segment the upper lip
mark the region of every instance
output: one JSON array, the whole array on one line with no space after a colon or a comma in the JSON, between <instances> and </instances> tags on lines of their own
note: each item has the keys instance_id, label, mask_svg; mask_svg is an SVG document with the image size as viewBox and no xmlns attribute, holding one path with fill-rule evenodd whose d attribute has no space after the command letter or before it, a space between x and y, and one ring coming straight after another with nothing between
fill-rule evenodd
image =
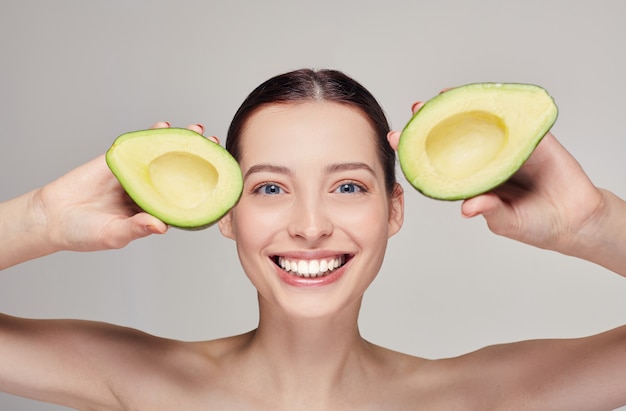
<instances>
[{"instance_id":1,"label":"upper lip","mask_svg":"<svg viewBox=\"0 0 626 411\"><path fill-rule=\"evenodd\" d=\"M312 251L294 251L282 253L278 253L272 254L272 258L283 257L292 260L316 260L332 258L342 256L349 258L355 254L341 251L327 251L319 250L315 251L311 250Z\"/></svg>"}]
</instances>

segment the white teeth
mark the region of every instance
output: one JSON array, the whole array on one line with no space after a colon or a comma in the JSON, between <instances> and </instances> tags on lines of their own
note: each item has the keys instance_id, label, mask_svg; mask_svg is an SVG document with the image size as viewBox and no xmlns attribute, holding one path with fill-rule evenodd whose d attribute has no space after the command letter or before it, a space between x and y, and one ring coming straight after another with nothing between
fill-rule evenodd
<instances>
[{"instance_id":1,"label":"white teeth","mask_svg":"<svg viewBox=\"0 0 626 411\"><path fill-rule=\"evenodd\" d=\"M306 261L302 260L301 259L298 263L297 270L298 274L308 277L309 275L308 269L308 265Z\"/></svg>"},{"instance_id":2,"label":"white teeth","mask_svg":"<svg viewBox=\"0 0 626 411\"><path fill-rule=\"evenodd\" d=\"M321 260L319 266L319 270L322 274L328 271L329 267L328 266L328 262L325 260Z\"/></svg>"},{"instance_id":3,"label":"white teeth","mask_svg":"<svg viewBox=\"0 0 626 411\"><path fill-rule=\"evenodd\" d=\"M310 275L313 276L317 276L317 275L319 272L319 266L320 264L318 260L312 260L314 261L310 261L309 264L308 270Z\"/></svg>"},{"instance_id":4,"label":"white teeth","mask_svg":"<svg viewBox=\"0 0 626 411\"><path fill-rule=\"evenodd\" d=\"M278 257L278 265L286 271L298 276L308 278L322 276L342 266L345 262L345 256L338 256L338 257L326 259L306 260L290 260L284 257Z\"/></svg>"}]
</instances>

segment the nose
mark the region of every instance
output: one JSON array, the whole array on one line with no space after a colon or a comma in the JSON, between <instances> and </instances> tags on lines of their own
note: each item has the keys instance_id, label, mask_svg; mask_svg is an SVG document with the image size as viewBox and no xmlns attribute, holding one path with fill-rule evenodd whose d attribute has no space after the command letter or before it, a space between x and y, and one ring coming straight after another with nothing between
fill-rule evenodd
<instances>
[{"instance_id":1,"label":"nose","mask_svg":"<svg viewBox=\"0 0 626 411\"><path fill-rule=\"evenodd\" d=\"M294 237L302 238L310 242L314 242L330 235L333 231L333 223L330 218L330 213L322 198L318 195L311 195L305 198L300 196L294 203L289 218L289 234Z\"/></svg>"}]
</instances>

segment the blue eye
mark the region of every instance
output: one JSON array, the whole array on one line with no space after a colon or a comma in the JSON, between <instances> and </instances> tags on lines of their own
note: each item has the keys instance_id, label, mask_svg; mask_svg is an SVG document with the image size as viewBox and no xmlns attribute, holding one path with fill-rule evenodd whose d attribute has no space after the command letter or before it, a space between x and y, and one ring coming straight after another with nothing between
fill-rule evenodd
<instances>
[{"instance_id":1,"label":"blue eye","mask_svg":"<svg viewBox=\"0 0 626 411\"><path fill-rule=\"evenodd\" d=\"M346 183L342 183L336 190L336 192L340 193L351 194L355 193L364 192L366 191L364 187L358 184L350 182Z\"/></svg>"},{"instance_id":2,"label":"blue eye","mask_svg":"<svg viewBox=\"0 0 626 411\"><path fill-rule=\"evenodd\" d=\"M265 195L275 195L283 193L283 190L276 184L271 183L267 183L256 187L255 192Z\"/></svg>"}]
</instances>

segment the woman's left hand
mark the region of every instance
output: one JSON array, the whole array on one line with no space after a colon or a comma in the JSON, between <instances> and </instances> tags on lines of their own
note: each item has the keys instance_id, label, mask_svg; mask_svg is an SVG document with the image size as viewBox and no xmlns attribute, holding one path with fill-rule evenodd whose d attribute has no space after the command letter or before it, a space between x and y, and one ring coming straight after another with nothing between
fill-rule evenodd
<instances>
[{"instance_id":1,"label":"woman's left hand","mask_svg":"<svg viewBox=\"0 0 626 411\"><path fill-rule=\"evenodd\" d=\"M541 248L550 249L594 261L626 275L626 261L619 262L615 255L607 255L598 260L590 250L603 248L610 241L619 246L616 251L626 249L626 237L614 228L625 225L626 211L625 203L610 193L599 189L592 183L579 164L551 133L547 133L528 160L507 182L489 192L464 201L461 209L463 216L472 217L482 214L492 232ZM388 134L390 145L396 150L401 133L395 131ZM422 104L415 104L412 111L418 111Z\"/></svg>"}]
</instances>

